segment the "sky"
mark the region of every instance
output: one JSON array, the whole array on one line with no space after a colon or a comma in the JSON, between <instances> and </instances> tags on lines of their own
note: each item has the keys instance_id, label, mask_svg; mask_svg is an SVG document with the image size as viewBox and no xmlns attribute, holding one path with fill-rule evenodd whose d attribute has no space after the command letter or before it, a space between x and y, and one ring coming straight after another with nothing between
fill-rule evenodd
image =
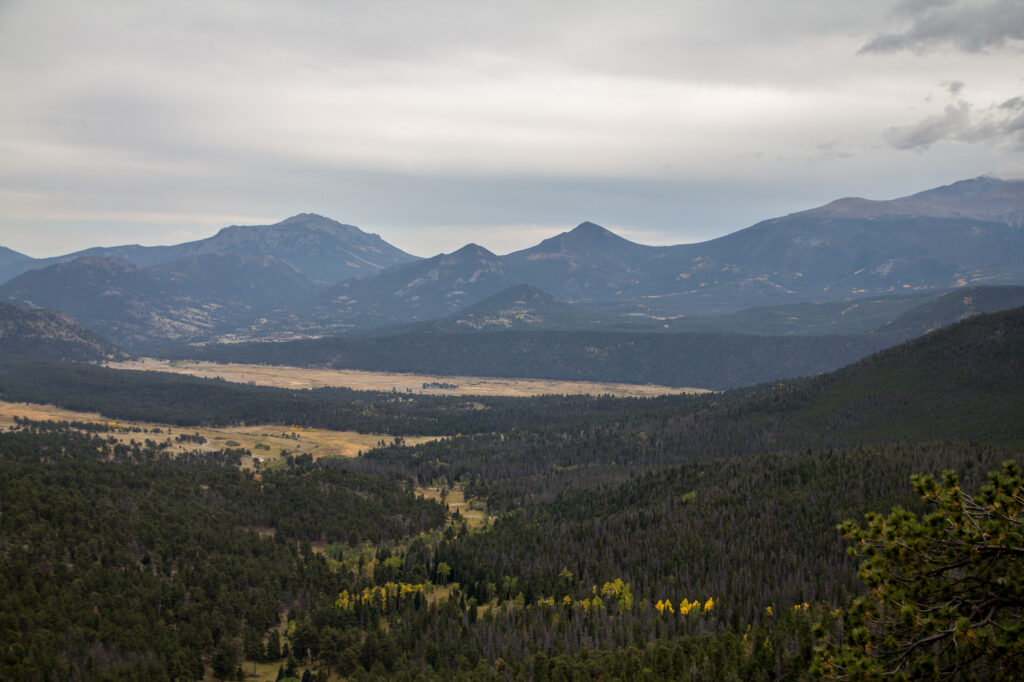
<instances>
[{"instance_id":1,"label":"sky","mask_svg":"<svg viewBox=\"0 0 1024 682\"><path fill-rule=\"evenodd\" d=\"M270 224L302 212L314 212L374 233L408 252L425 257L475 242L499 254L525 248L589 219L641 244L696 243L845 196L889 199L980 175L1024 178L1024 3L1019 0L652 0L616 1L245 0L0 0L0 245L40 258L99 245L176 243L210 236L223 226Z\"/></svg>"}]
</instances>

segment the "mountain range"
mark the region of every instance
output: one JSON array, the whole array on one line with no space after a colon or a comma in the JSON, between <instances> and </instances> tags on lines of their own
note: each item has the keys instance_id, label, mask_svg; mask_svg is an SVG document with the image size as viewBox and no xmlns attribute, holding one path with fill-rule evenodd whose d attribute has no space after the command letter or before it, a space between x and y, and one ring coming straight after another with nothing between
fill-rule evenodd
<instances>
[{"instance_id":1,"label":"mountain range","mask_svg":"<svg viewBox=\"0 0 1024 682\"><path fill-rule=\"evenodd\" d=\"M512 300L531 290L535 306L543 293L561 328L682 329L700 319L792 305L848 304L833 311L832 319L851 306L880 311L882 306L865 302L884 298L891 314L882 323L916 306L914 295L934 297L948 290L973 285L1024 284L1024 182L982 177L888 201L846 198L815 209L765 221L723 237L698 244L649 246L633 243L590 221L524 250L500 256L472 243L450 254L419 259L364 231L314 214L302 214L273 225L228 227L207 239L171 246L99 247L50 259L33 259L5 248L0 254L0 300L28 308L51 308L70 315L125 348L137 350L171 342L203 343L212 340L261 340L378 330L464 314L461 329L488 328L491 323L471 308L513 286ZM753 315L739 315L750 324L736 331L762 332ZM525 316L509 324L523 327Z\"/></svg>"},{"instance_id":2,"label":"mountain range","mask_svg":"<svg viewBox=\"0 0 1024 682\"><path fill-rule=\"evenodd\" d=\"M318 215L303 213L272 225L225 227L209 238L168 246L150 246L130 245L111 247L96 247L56 257L35 259L0 246L0 281L6 281L26 271L69 262L85 257L122 259L143 268L173 263L185 259L214 254L230 254L249 260L258 260L270 256L288 264L316 284L323 286L353 276L363 275L394 264L415 260L413 256L384 241L381 237Z\"/></svg>"}]
</instances>

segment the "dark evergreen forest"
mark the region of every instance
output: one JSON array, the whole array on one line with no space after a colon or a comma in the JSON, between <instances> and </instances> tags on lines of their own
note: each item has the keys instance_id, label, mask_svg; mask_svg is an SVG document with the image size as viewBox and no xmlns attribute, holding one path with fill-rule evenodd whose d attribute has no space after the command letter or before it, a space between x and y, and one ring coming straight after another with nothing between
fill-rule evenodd
<instances>
[{"instance_id":1,"label":"dark evergreen forest","mask_svg":"<svg viewBox=\"0 0 1024 682\"><path fill-rule=\"evenodd\" d=\"M965 321L827 375L698 397L641 400L602 398L481 399L472 409L461 399L341 391L285 391L163 375L116 372L86 365L12 362L0 368L0 397L102 411L105 416L176 424L280 422L401 434L462 434L411 448L396 442L353 459L295 459L257 472L241 469L238 450L171 457L160 441L119 444L95 427L22 421L0 437L0 634L0 679L241 679L258 665L270 664L271 678L595 680L599 679L812 680L820 671L814 649L855 634L851 602L866 591L837 525L897 506L922 514L927 506L910 484L912 475L957 471L965 489L975 489L1006 461L1024 462L1024 309ZM490 511L482 526L415 493L420 484L462 491ZM1017 668L999 669L993 669L1014 680Z\"/></svg>"},{"instance_id":2,"label":"dark evergreen forest","mask_svg":"<svg viewBox=\"0 0 1024 682\"><path fill-rule=\"evenodd\" d=\"M217 362L238 362L459 375L605 381L719 389L735 388L780 377L817 374L840 367L904 339L881 334L840 334L816 336L759 336L750 334L698 332L683 333L651 332L512 330L468 334L421 332L396 333L377 336L345 336L280 343L225 344L180 351L182 356Z\"/></svg>"}]
</instances>

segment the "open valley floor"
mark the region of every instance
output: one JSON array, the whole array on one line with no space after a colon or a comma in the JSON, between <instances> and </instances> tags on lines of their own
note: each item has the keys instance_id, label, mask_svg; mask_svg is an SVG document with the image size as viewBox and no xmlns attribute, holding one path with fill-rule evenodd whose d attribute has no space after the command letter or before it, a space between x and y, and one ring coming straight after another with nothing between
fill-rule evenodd
<instances>
[{"instance_id":1,"label":"open valley floor","mask_svg":"<svg viewBox=\"0 0 1024 682\"><path fill-rule=\"evenodd\" d=\"M702 389L639 384L511 378L472 377L365 371L361 370L311 369L287 366L219 363L142 358L134 360L106 363L109 368L146 371L161 371L256 385L295 389L310 389L328 387L342 387L356 390L393 391L413 394L524 397L547 395L609 395L617 397L644 397L708 392Z\"/></svg>"}]
</instances>

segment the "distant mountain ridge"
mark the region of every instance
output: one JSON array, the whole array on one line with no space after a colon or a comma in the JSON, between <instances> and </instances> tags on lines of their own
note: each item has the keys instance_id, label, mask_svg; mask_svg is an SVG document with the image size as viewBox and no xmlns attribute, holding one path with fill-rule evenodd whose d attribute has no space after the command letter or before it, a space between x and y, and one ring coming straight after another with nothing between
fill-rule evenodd
<instances>
[{"instance_id":1,"label":"distant mountain ridge","mask_svg":"<svg viewBox=\"0 0 1024 682\"><path fill-rule=\"evenodd\" d=\"M842 198L809 212L823 216L854 218L875 218L897 216L923 216L937 218L962 218L1005 224L1014 228L1024 227L1024 201L1013 183L990 177L984 176L924 191L905 197L887 201L877 201L860 198Z\"/></svg>"},{"instance_id":2,"label":"distant mountain ridge","mask_svg":"<svg viewBox=\"0 0 1024 682\"><path fill-rule=\"evenodd\" d=\"M1006 181L979 177L892 201L841 200L825 206L765 221L726 236L700 244L668 247L651 267L650 294L660 295L669 290L669 278L684 284L676 292L653 303L663 310L685 309L727 313L730 309L800 300L811 301L841 300L855 296L935 291L974 284L1024 284L1024 231L1019 226L1024 204L1024 181Z\"/></svg>"},{"instance_id":3,"label":"distant mountain ridge","mask_svg":"<svg viewBox=\"0 0 1024 682\"><path fill-rule=\"evenodd\" d=\"M374 330L447 318L515 285L530 285L577 309L552 315L566 328L677 328L681 319L737 313L747 309L941 292L976 285L1024 285L1024 182L977 178L891 200L840 199L824 206L772 219L705 243L659 246L635 244L589 221L527 249L500 256L472 243L452 253L420 260L361 230L314 214L301 214L269 226L224 228L211 238L165 247L128 246L92 249L40 262L9 250L0 251L0 271L51 264L0 285L0 299L19 305L57 308L127 347L162 340L201 342L212 339L268 340ZM95 258L120 258L148 274L129 277L115 262L101 268ZM79 271L82 282L71 282L72 271L60 268L77 257L91 258ZM101 272L119 280L102 284ZM474 328L467 317L461 327ZM741 331L758 333L756 325Z\"/></svg>"},{"instance_id":4,"label":"distant mountain ridge","mask_svg":"<svg viewBox=\"0 0 1024 682\"><path fill-rule=\"evenodd\" d=\"M417 259L374 235L314 214L301 214L269 226L231 226L206 239L170 246L140 246L98 247L60 257L36 260L9 250L0 252L0 272L21 272L0 285L0 300L30 308L51 308L73 316L89 328L134 349L170 343L199 342L248 324L272 308L307 299L332 282Z\"/></svg>"},{"instance_id":5,"label":"distant mountain ridge","mask_svg":"<svg viewBox=\"0 0 1024 682\"><path fill-rule=\"evenodd\" d=\"M120 258L143 268L170 263L186 258L215 254L229 254L250 259L271 256L289 264L309 279L322 284L332 284L352 276L364 274L417 258L384 241L379 235L367 233L354 226L343 224L316 214L303 213L271 225L257 226L232 226L223 228L209 238L168 246L150 246L130 245L111 247L96 247L58 257L34 259L18 254L29 261L16 261L23 271L71 261L84 256ZM0 251L0 267L4 266L6 256Z\"/></svg>"},{"instance_id":6,"label":"distant mountain ridge","mask_svg":"<svg viewBox=\"0 0 1024 682\"><path fill-rule=\"evenodd\" d=\"M571 304L614 306L620 314L653 319L730 313L747 308L801 302L842 301L857 297L902 295L984 284L1024 284L1024 230L1019 227L1024 205L1024 182L977 178L892 201L841 200L825 206L766 221L717 239L697 244L656 247L632 243L589 221L525 250L498 257L511 284L529 284ZM365 313L359 301L374 300L374 305L409 286L424 296L428 291L417 272L400 267L339 287L360 291L360 296L339 301L335 317L353 319ZM421 304L399 305L400 295L389 299L388 322L402 324L423 320L430 311ZM324 300L317 308L318 320L331 319L331 304ZM439 283L458 274L446 272L444 262L435 266ZM432 312L439 317L449 311L441 305ZM471 296L460 299L463 304L476 303ZM439 285L437 295L449 292Z\"/></svg>"},{"instance_id":7,"label":"distant mountain ridge","mask_svg":"<svg viewBox=\"0 0 1024 682\"><path fill-rule=\"evenodd\" d=\"M131 349L156 342L182 342L204 340L213 334L231 329L263 311L289 300L312 294L316 287L288 264L269 256L253 259L217 253L189 257L170 263L144 269L123 259L86 256L38 270L30 270L0 286L0 299L24 307L58 310L70 315L92 330Z\"/></svg>"},{"instance_id":8,"label":"distant mountain ridge","mask_svg":"<svg viewBox=\"0 0 1024 682\"><path fill-rule=\"evenodd\" d=\"M394 266L361 278L350 278L324 291L308 302L278 310L257 322L250 331L255 334L307 329L318 334L398 325L444 317L509 287L515 283L501 259L486 249L475 244L468 244L455 252Z\"/></svg>"}]
</instances>

